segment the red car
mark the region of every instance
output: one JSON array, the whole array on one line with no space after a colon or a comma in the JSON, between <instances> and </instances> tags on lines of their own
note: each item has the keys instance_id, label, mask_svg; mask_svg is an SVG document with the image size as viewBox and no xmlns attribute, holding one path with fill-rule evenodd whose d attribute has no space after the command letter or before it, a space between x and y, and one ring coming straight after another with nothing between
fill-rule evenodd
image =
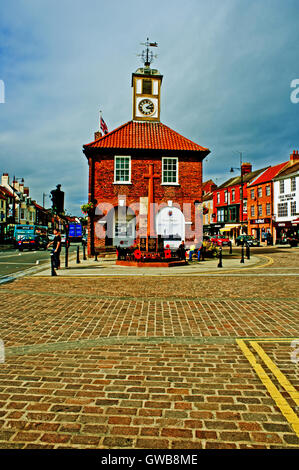
<instances>
[{"instance_id":1,"label":"red car","mask_svg":"<svg viewBox=\"0 0 299 470\"><path fill-rule=\"evenodd\" d=\"M210 241L214 244L218 246L230 246L231 242L229 238L228 238L223 235L215 235L210 238Z\"/></svg>"}]
</instances>

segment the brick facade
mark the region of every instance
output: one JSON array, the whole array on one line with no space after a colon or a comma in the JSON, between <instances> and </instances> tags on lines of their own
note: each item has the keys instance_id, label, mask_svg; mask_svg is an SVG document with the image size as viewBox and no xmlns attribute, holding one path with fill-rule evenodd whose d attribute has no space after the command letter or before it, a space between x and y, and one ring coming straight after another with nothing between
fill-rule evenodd
<instances>
[{"instance_id":1,"label":"brick facade","mask_svg":"<svg viewBox=\"0 0 299 470\"><path fill-rule=\"evenodd\" d=\"M95 152L88 158L89 164L89 201L93 201L104 210L96 210L94 217L89 217L89 233L92 233L92 223L95 228L98 224L98 229L94 229L94 248L97 253L109 244L105 238L105 223L102 232L103 236L99 238L95 232L99 232L99 223L107 214L104 206L109 204L116 208L119 204L119 199L125 199L125 207L140 204L142 197L146 202L148 194L148 180L143 176L148 172L149 164L154 164L154 171L159 177L154 180L154 197L157 213L160 205L167 206L170 200L173 206L178 206L182 211L187 203L191 206L184 211L186 224L186 236L189 228L194 231L195 204L202 201L202 157L193 152L179 151L168 152L164 151L138 150L122 152L114 149L113 151ZM114 179L114 156L123 154L131 157L131 179L130 184L115 184ZM165 156L178 158L178 185L162 184L162 160ZM88 237L88 253L92 254L92 237ZM140 228L138 222L139 210L134 209L137 219L136 231Z\"/></svg>"}]
</instances>

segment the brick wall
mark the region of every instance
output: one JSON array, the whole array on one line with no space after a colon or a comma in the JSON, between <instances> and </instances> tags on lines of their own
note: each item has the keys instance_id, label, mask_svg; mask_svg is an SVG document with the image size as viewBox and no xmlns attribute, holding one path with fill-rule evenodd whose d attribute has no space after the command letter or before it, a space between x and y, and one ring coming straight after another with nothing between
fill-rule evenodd
<instances>
[{"instance_id":1,"label":"brick wall","mask_svg":"<svg viewBox=\"0 0 299 470\"><path fill-rule=\"evenodd\" d=\"M133 153L129 152L124 155L131 155L131 184L114 184L114 155L120 155L117 151L112 154L98 155L94 154L95 163L94 184L94 198L98 204L103 202L118 206L118 196L126 196L126 205L129 206L133 203L140 202L140 197L148 197L148 180L143 176L148 173L149 164L154 163L154 173L159 175L160 177L154 180L154 198L156 204L166 203L170 200L175 204L179 204L183 211L183 203L191 203L191 220L194 224L195 201L201 201L202 197L202 163L195 152L185 152L181 153L173 152L167 155L157 152L145 151ZM178 157L178 179L179 185L162 185L162 156ZM92 197L92 161L89 157L89 201ZM106 240L98 239L95 235L95 248L99 248L104 246ZM89 236L88 253L91 249ZM95 216L95 224L99 218ZM192 224L191 229L195 228Z\"/></svg>"}]
</instances>

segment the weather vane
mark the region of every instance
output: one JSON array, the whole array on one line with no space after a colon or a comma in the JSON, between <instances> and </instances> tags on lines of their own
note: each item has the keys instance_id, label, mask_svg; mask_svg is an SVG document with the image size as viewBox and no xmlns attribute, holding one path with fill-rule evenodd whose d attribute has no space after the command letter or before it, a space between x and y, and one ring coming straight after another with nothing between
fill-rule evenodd
<instances>
[{"instance_id":1,"label":"weather vane","mask_svg":"<svg viewBox=\"0 0 299 470\"><path fill-rule=\"evenodd\" d=\"M142 58L143 64L144 62L145 67L149 67L153 60L153 59L157 57L157 55L154 55L152 51L148 48L153 47L158 47L158 46L157 42L149 42L149 38L146 39L148 40L144 43L141 43L141 44L146 46L146 49L142 51L142 54L137 55Z\"/></svg>"}]
</instances>

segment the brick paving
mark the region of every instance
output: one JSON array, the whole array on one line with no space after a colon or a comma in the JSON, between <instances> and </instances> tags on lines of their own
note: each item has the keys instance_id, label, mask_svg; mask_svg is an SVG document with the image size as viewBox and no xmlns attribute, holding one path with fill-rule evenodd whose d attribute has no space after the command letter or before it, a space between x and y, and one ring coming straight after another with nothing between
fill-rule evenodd
<instances>
[{"instance_id":1,"label":"brick paving","mask_svg":"<svg viewBox=\"0 0 299 470\"><path fill-rule=\"evenodd\" d=\"M273 254L273 265L250 275L211 277L174 277L70 278L38 278L28 277L0 287L0 338L4 340L6 356L4 364L0 364L0 448L161 448L165 449L210 448L298 448L299 438L236 343L237 338L270 338L259 344L295 388L299 390L299 365L290 360L290 341L298 336L299 278L292 276L280 276L280 270L299 266L298 250L286 250ZM298 415L298 408L273 374L267 369L270 378ZM262 273L273 273L273 277L267 276Z\"/></svg>"}]
</instances>

